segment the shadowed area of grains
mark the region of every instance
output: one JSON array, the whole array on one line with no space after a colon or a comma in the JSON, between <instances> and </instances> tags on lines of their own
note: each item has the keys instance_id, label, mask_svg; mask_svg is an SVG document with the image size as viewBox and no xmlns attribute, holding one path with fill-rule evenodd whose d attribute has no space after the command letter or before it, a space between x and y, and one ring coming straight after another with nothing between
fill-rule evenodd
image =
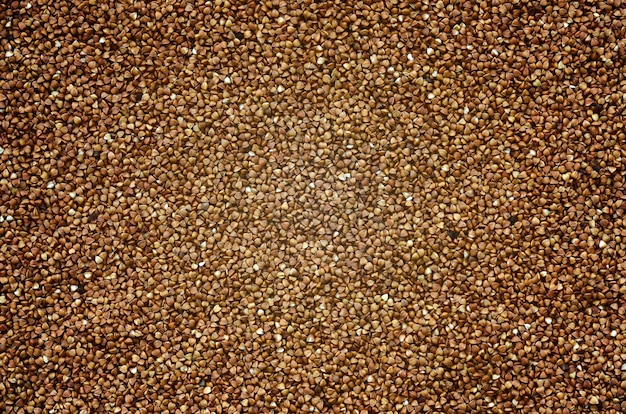
<instances>
[{"instance_id":1,"label":"shadowed area of grains","mask_svg":"<svg viewBox=\"0 0 626 414\"><path fill-rule=\"evenodd\" d=\"M349 2L129 1L22 0L0 6L0 408L6 412L46 413L101 412L240 413L339 412L536 412L543 413L624 412L626 369L624 178L626 84L624 7L619 0L597 2L495 1Z\"/></svg>"}]
</instances>

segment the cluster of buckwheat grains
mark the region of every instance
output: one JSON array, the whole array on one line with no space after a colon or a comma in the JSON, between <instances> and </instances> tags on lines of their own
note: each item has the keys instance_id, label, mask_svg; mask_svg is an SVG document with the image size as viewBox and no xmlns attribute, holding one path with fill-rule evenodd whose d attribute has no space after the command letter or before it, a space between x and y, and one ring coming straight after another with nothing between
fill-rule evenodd
<instances>
[{"instance_id":1,"label":"cluster of buckwheat grains","mask_svg":"<svg viewBox=\"0 0 626 414\"><path fill-rule=\"evenodd\" d=\"M9 0L0 5L0 410L18 413L292 413L463 413L617 413L626 411L626 134L624 124L626 105L626 5L620 0L595 1L443 0L329 1L141 0Z\"/></svg>"}]
</instances>

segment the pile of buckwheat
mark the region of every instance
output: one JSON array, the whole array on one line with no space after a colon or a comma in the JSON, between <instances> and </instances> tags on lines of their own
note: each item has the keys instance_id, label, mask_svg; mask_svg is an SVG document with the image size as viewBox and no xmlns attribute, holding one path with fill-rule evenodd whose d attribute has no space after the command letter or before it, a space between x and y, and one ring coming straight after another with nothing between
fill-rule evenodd
<instances>
[{"instance_id":1,"label":"pile of buckwheat","mask_svg":"<svg viewBox=\"0 0 626 414\"><path fill-rule=\"evenodd\" d=\"M0 410L18 413L295 413L462 413L617 413L626 411L626 127L626 5L621 1L369 1L9 0L0 7Z\"/></svg>"}]
</instances>

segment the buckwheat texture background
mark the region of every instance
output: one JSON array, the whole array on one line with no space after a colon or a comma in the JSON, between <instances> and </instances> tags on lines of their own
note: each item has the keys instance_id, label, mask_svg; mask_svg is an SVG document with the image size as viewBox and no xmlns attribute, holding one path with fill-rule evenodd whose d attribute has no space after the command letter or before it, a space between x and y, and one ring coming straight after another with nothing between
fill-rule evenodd
<instances>
[{"instance_id":1,"label":"buckwheat texture background","mask_svg":"<svg viewBox=\"0 0 626 414\"><path fill-rule=\"evenodd\" d=\"M191 1L21 0L0 5L0 409L14 413L280 413L303 412L344 413L477 412L502 413L617 413L626 411L626 283L625 168L626 47L625 6L621 1L297 1Z\"/></svg>"}]
</instances>

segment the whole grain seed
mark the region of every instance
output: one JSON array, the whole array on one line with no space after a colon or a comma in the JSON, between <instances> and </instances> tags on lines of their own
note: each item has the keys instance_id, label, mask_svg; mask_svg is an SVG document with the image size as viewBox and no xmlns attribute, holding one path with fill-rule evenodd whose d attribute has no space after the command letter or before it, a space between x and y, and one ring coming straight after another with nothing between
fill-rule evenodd
<instances>
[{"instance_id":1,"label":"whole grain seed","mask_svg":"<svg viewBox=\"0 0 626 414\"><path fill-rule=\"evenodd\" d=\"M0 407L7 412L499 412L623 412L625 390L626 232L623 218L626 96L624 3L618 0L595 2L441 1L300 2L164 1L14 1L0 5Z\"/></svg>"}]
</instances>

